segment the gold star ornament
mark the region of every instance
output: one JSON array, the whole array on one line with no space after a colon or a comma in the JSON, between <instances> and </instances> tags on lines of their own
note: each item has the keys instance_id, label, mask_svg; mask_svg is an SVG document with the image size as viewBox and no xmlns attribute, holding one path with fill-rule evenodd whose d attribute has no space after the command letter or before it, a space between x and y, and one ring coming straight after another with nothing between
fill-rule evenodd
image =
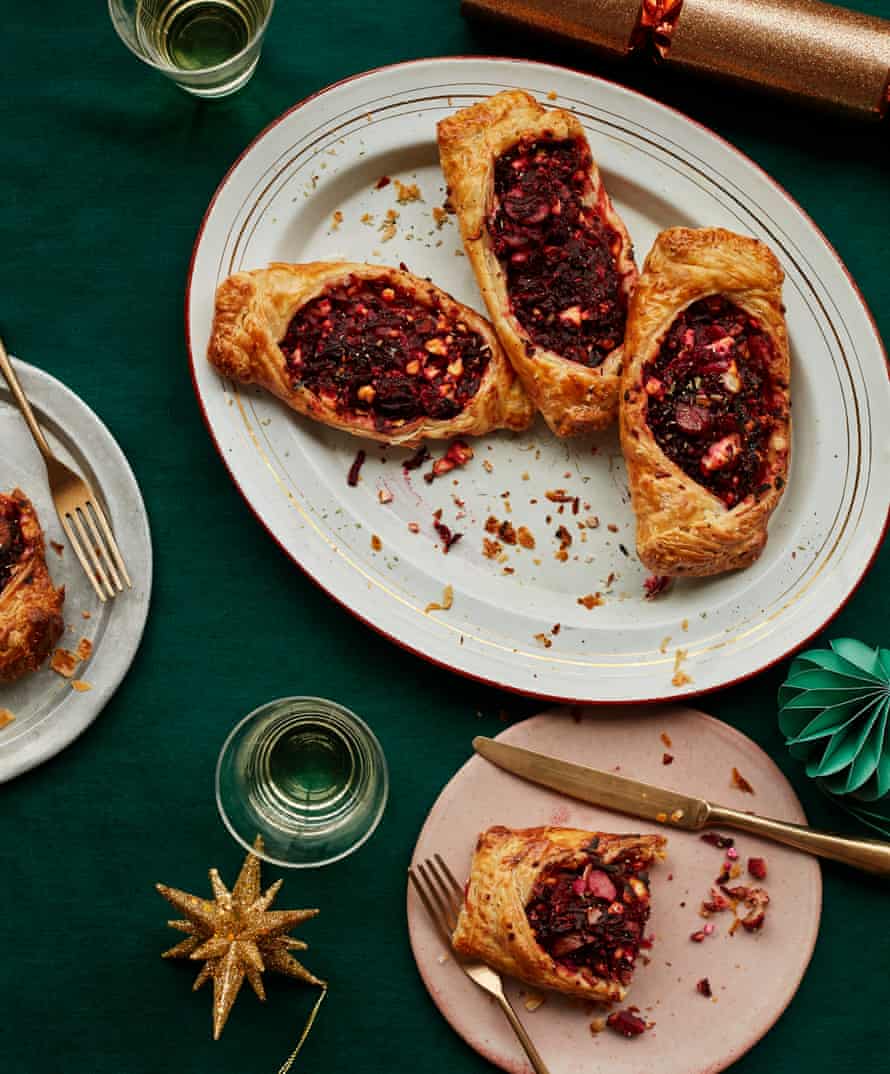
<instances>
[{"instance_id":1,"label":"gold star ornament","mask_svg":"<svg viewBox=\"0 0 890 1074\"><path fill-rule=\"evenodd\" d=\"M192 987L196 990L209 980L213 979L213 1038L219 1038L245 977L261 1001L266 999L261 973L269 970L325 988L325 983L309 972L290 952L308 948L306 944L286 934L297 925L317 915L319 909L269 910L282 884L280 879L263 893L260 887L260 861L255 853L249 853L231 892L224 885L216 868L208 871L214 898L207 900L157 883L157 889L186 919L168 921L170 927L188 934L187 938L163 953L162 958L186 958L204 963ZM263 840L258 836L254 844L254 851L263 851Z\"/></svg>"}]
</instances>

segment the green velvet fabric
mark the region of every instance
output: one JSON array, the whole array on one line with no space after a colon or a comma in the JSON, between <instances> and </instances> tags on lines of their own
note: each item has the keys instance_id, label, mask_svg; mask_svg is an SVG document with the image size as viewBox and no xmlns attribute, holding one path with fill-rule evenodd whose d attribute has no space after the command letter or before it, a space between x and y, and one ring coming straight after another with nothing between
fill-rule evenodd
<instances>
[{"instance_id":1,"label":"green velvet fabric","mask_svg":"<svg viewBox=\"0 0 890 1074\"><path fill-rule=\"evenodd\" d=\"M0 327L10 350L60 377L104 418L133 465L150 513L156 558L153 603L144 641L128 677L96 723L63 754L0 789L0 1068L7 1074L153 1074L160 1071L274 1074L298 1035L316 993L298 984L271 978L266 1007L244 993L219 1044L210 1040L210 994L191 995L191 968L158 958L173 938L155 880L206 894L209 865L232 881L243 856L217 819L212 775L218 748L234 721L266 699L290 693L330 695L367 718L382 740L391 765L392 797L377 835L354 856L325 870L286 874L281 906L321 906L321 916L302 928L308 967L331 981L331 994L295 1068L306 1072L485 1071L488 1067L443 1021L420 983L405 929L405 870L420 825L439 790L468 754L473 733L490 733L542 706L458 678L394 647L333 603L284 556L256 523L212 448L191 389L183 330L183 291L192 244L207 202L232 160L268 121L324 84L374 66L427 55L510 53L577 65L655 94L713 128L754 158L799 200L844 258L886 337L890 329L888 214L889 126L859 126L678 76L615 66L537 40L469 26L454 0L279 0L258 72L245 90L227 101L201 104L143 66L117 41L102 3L5 4L0 102ZM826 866L823 926L810 970L780 1023L734 1067L741 1074L789 1070L842 1074L883 1068L890 1043L885 1007L890 956L887 886L845 869ZM776 692L787 664L700 703L759 741L791 778L814 824L844 829L845 817L821 798L787 754L776 724ZM889 645L890 553L885 546L857 594L827 631ZM889 0L858 0L858 8L890 17ZM733 1018L721 1005L706 1016Z\"/></svg>"}]
</instances>

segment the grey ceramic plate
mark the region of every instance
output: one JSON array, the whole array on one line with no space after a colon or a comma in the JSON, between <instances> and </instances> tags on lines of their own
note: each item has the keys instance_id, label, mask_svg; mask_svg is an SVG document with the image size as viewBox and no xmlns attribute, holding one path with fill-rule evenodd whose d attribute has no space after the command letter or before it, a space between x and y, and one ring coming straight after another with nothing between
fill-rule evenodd
<instances>
[{"instance_id":1,"label":"grey ceramic plate","mask_svg":"<svg viewBox=\"0 0 890 1074\"><path fill-rule=\"evenodd\" d=\"M0 781L8 780L61 751L100 714L126 673L138 648L148 611L152 576L152 553L148 522L141 494L125 456L104 424L76 395L49 374L16 359L15 368L53 450L83 476L103 500L133 582L133 589L103 605L98 601L87 578L66 542L48 490L45 468L4 381L0 386L0 442L3 446L0 489L5 492L18 485L36 506L47 542L47 562L55 584L66 586L65 632L58 645L74 650L83 636L93 643L92 657L77 670L77 676L92 686L87 692L77 692L46 664L37 672L13 684L0 684L0 707L12 711L16 720L0 730ZM56 552L51 541L64 548Z\"/></svg>"}]
</instances>

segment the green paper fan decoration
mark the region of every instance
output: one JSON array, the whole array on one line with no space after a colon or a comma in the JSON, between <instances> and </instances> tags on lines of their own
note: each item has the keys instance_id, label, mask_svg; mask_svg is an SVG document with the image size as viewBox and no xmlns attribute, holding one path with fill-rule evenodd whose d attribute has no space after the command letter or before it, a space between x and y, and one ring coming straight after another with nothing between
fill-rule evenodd
<instances>
[{"instance_id":1,"label":"green paper fan decoration","mask_svg":"<svg viewBox=\"0 0 890 1074\"><path fill-rule=\"evenodd\" d=\"M810 650L799 655L792 663L789 676L779 690L779 725L792 755L806 762L807 775L819 781L821 788L836 796L848 796L860 802L873 803L885 797L890 789L890 649L873 648L856 639L842 638L830 642L831 649ZM858 815L871 812L854 806L848 799L847 808Z\"/></svg>"}]
</instances>

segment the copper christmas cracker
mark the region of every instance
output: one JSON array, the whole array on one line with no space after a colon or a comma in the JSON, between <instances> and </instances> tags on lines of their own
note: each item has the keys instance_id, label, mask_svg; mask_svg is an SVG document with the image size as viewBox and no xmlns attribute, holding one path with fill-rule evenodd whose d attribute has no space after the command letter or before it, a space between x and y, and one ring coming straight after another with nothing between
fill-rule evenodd
<instances>
[{"instance_id":1,"label":"copper christmas cracker","mask_svg":"<svg viewBox=\"0 0 890 1074\"><path fill-rule=\"evenodd\" d=\"M823 104L846 113L881 119L890 109L890 21L814 0L463 0L464 13L519 25L589 46L620 58L635 52L660 61L665 69L673 65L742 84L764 87L789 98Z\"/></svg>"},{"instance_id":2,"label":"copper christmas cracker","mask_svg":"<svg viewBox=\"0 0 890 1074\"><path fill-rule=\"evenodd\" d=\"M477 16L491 21L506 22L584 44L613 55L627 55L632 50L634 34L639 20L640 0L463 0L462 9L464 14L471 17Z\"/></svg>"},{"instance_id":3,"label":"copper christmas cracker","mask_svg":"<svg viewBox=\"0 0 890 1074\"><path fill-rule=\"evenodd\" d=\"M890 22L814 0L684 0L671 40L667 62L689 69L727 77L735 81L767 87L793 98L822 102L846 111L882 117L887 110L890 73Z\"/></svg>"}]
</instances>

